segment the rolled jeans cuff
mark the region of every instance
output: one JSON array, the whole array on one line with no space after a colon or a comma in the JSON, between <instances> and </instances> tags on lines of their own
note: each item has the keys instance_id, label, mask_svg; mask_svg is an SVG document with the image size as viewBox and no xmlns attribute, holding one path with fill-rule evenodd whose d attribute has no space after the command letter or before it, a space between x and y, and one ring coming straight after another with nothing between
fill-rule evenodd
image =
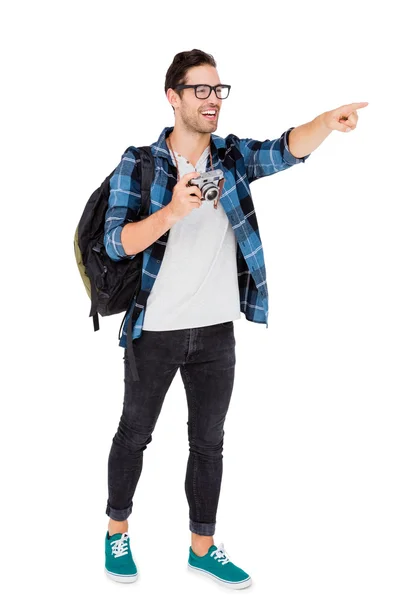
<instances>
[{"instance_id":1,"label":"rolled jeans cuff","mask_svg":"<svg viewBox=\"0 0 400 600\"><path fill-rule=\"evenodd\" d=\"M127 508L123 509L115 509L111 507L108 501L107 502L106 511L105 511L108 516L113 520L119 521L123 521L127 519L132 512L132 510L133 502L131 502L129 506Z\"/></svg>"},{"instance_id":2,"label":"rolled jeans cuff","mask_svg":"<svg viewBox=\"0 0 400 600\"><path fill-rule=\"evenodd\" d=\"M189 527L190 531L196 534L200 535L209 536L213 536L215 532L215 529L216 523L202 523L193 521L189 518Z\"/></svg>"}]
</instances>

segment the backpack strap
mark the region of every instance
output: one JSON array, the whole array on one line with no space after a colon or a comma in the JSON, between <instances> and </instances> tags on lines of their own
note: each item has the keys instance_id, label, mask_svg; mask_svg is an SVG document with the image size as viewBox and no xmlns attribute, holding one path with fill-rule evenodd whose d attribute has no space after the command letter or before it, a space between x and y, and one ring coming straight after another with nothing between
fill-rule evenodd
<instances>
[{"instance_id":1,"label":"backpack strap","mask_svg":"<svg viewBox=\"0 0 400 600\"><path fill-rule=\"evenodd\" d=\"M149 215L150 203L150 193L155 171L154 160L150 146L143 146L138 148L140 154L141 168L141 205L137 214L141 219L145 218ZM134 307L127 319L127 351L128 359L133 379L133 381L140 381L136 365L133 349L133 320L137 317L140 312L140 308ZM135 291L135 295L140 292L141 287L142 273L140 273L138 288ZM127 313L131 309L129 305Z\"/></svg>"},{"instance_id":2,"label":"backpack strap","mask_svg":"<svg viewBox=\"0 0 400 600\"><path fill-rule=\"evenodd\" d=\"M91 308L89 316L93 318L93 321L94 331L98 331L99 329L99 321L97 309L98 301L98 295L96 287L94 283L93 278L90 278L91 294Z\"/></svg>"},{"instance_id":3,"label":"backpack strap","mask_svg":"<svg viewBox=\"0 0 400 600\"><path fill-rule=\"evenodd\" d=\"M138 148L140 154L141 170L141 206L138 212L138 216L145 218L149 215L150 203L150 195L151 187L154 177L154 160L150 146L143 146Z\"/></svg>"},{"instance_id":4,"label":"backpack strap","mask_svg":"<svg viewBox=\"0 0 400 600\"><path fill-rule=\"evenodd\" d=\"M132 313L128 318L127 325L127 349L128 361L132 375L133 381L140 381L137 369L136 362L133 349L133 340L132 338L133 334L132 330L133 316L133 310Z\"/></svg>"}]
</instances>

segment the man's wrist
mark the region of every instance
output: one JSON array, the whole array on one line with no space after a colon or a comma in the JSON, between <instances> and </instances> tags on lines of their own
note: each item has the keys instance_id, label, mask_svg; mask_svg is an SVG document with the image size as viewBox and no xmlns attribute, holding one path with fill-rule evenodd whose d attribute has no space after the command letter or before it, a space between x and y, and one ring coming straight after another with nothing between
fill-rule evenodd
<instances>
[{"instance_id":1,"label":"man's wrist","mask_svg":"<svg viewBox=\"0 0 400 600\"><path fill-rule=\"evenodd\" d=\"M324 112L316 117L315 120L318 123L322 130L327 131L325 132L329 133L331 132L331 128L326 124L326 112Z\"/></svg>"},{"instance_id":2,"label":"man's wrist","mask_svg":"<svg viewBox=\"0 0 400 600\"><path fill-rule=\"evenodd\" d=\"M168 204L162 209L165 213L166 221L168 225L168 229L174 225L178 220L179 222L179 217L175 215L175 214L171 208L170 204Z\"/></svg>"}]
</instances>

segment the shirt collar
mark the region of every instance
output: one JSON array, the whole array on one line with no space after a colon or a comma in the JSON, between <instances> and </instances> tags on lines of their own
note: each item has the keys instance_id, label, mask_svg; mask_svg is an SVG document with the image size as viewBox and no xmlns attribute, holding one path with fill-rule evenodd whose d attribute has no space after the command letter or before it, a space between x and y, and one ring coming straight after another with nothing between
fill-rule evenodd
<instances>
[{"instance_id":1,"label":"shirt collar","mask_svg":"<svg viewBox=\"0 0 400 600\"><path fill-rule=\"evenodd\" d=\"M152 150L155 157L163 158L167 160L173 165L172 158L168 147L166 143L166 137L173 131L174 127L170 126L164 128L161 134L156 142L152 144ZM218 152L219 148L226 148L226 144L225 139L221 137L211 133L210 142L211 150L213 162L213 167L218 168L219 159Z\"/></svg>"}]
</instances>

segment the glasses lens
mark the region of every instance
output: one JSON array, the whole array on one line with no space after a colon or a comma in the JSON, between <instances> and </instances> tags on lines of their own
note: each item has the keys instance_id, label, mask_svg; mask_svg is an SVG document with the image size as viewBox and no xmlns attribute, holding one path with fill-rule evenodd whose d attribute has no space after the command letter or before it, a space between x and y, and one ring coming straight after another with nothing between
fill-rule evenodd
<instances>
[{"instance_id":1,"label":"glasses lens","mask_svg":"<svg viewBox=\"0 0 400 600\"><path fill-rule=\"evenodd\" d=\"M196 96L200 99L204 99L208 98L211 92L211 87L208 85L201 85L196 88ZM230 90L228 86L218 86L216 89L216 94L219 99L224 99L228 97Z\"/></svg>"},{"instance_id":2,"label":"glasses lens","mask_svg":"<svg viewBox=\"0 0 400 600\"><path fill-rule=\"evenodd\" d=\"M226 86L218 86L216 90L216 94L218 98L223 99L227 98L229 94L229 88Z\"/></svg>"},{"instance_id":3,"label":"glasses lens","mask_svg":"<svg viewBox=\"0 0 400 600\"><path fill-rule=\"evenodd\" d=\"M211 91L209 86L207 85L203 85L198 87L197 86L196 93L197 98L202 99L204 99L208 97Z\"/></svg>"}]
</instances>

